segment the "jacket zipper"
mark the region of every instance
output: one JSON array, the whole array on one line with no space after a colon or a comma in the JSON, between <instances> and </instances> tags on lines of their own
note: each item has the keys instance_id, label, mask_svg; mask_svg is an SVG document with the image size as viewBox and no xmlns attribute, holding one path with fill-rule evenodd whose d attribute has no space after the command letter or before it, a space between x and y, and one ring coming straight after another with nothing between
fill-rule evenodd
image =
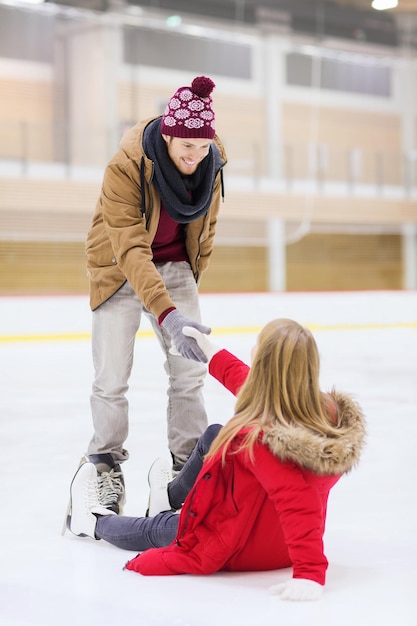
<instances>
[{"instance_id":1,"label":"jacket zipper","mask_svg":"<svg viewBox=\"0 0 417 626\"><path fill-rule=\"evenodd\" d=\"M155 171L155 166L152 160L152 167L151 174L149 178L149 183L145 178L145 161L142 156L140 167L141 174L142 198L142 206L141 211L142 215L145 219L146 230L150 231L148 227L152 217L153 209L153 200L151 190L152 183ZM146 205L146 197L145 184L148 192L149 202L149 209Z\"/></svg>"},{"instance_id":2,"label":"jacket zipper","mask_svg":"<svg viewBox=\"0 0 417 626\"><path fill-rule=\"evenodd\" d=\"M201 254L200 255L201 245L201 241L202 233L204 232L205 222L208 218L208 213L204 216L204 220L200 231L198 239L198 248L196 257L195 261L196 271L196 278L195 278L197 285L200 276L199 265L199 261Z\"/></svg>"}]
</instances>

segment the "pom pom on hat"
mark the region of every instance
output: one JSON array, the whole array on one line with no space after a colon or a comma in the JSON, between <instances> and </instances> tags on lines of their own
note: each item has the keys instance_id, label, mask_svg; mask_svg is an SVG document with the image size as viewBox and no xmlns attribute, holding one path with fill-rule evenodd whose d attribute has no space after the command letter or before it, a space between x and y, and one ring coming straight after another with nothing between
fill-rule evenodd
<instances>
[{"instance_id":1,"label":"pom pom on hat","mask_svg":"<svg viewBox=\"0 0 417 626\"><path fill-rule=\"evenodd\" d=\"M212 105L212 101L211 94L215 85L213 81L209 78L204 76L198 76L192 82L191 87L180 87L170 99L162 117L160 130L162 135L163 134L175 137L188 138L204 138L213 139L215 134L215 115Z\"/></svg>"},{"instance_id":2,"label":"pom pom on hat","mask_svg":"<svg viewBox=\"0 0 417 626\"><path fill-rule=\"evenodd\" d=\"M200 76L195 78L192 82L191 89L193 93L202 98L207 98L212 92L215 86L214 82L209 78L204 76Z\"/></svg>"}]
</instances>

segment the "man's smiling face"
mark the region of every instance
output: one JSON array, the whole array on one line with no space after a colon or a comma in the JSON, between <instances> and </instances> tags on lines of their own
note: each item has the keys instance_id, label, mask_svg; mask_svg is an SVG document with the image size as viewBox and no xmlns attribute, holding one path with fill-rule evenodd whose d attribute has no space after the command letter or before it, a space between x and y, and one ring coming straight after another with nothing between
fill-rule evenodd
<instances>
[{"instance_id":1,"label":"man's smiling face","mask_svg":"<svg viewBox=\"0 0 417 626\"><path fill-rule=\"evenodd\" d=\"M200 139L197 138L187 139L165 135L162 135L166 143L169 156L178 170L185 175L190 175L194 173L200 163L208 154L212 140L206 138Z\"/></svg>"}]
</instances>

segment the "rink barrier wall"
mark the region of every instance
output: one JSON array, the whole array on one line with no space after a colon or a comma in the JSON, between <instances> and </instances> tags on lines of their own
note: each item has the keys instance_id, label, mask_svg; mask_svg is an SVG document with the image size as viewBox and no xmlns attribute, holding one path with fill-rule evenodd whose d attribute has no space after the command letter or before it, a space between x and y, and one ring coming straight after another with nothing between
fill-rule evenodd
<instances>
[{"instance_id":1,"label":"rink barrier wall","mask_svg":"<svg viewBox=\"0 0 417 626\"><path fill-rule=\"evenodd\" d=\"M307 228L298 239L285 247L283 256L285 264L285 290L304 290L399 289L404 286L404 259L402 229L417 221L414 204L406 200L392 199L335 198L250 190L243 192L231 188L221 206L214 251L209 270L202 276L201 292L265 291L270 289L269 245L268 231L271 220L281 220L288 234L296 233L305 218L307 200L311 220ZM98 182L60 181L4 178L0 180L1 193L0 208L0 293L88 293L88 284L85 265L84 243L99 190Z\"/></svg>"}]
</instances>

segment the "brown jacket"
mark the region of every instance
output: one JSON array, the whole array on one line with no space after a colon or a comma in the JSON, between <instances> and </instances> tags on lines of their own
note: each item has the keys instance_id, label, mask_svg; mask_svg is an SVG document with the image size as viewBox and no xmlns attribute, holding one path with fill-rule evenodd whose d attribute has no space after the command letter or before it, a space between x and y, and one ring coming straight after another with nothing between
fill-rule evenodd
<instances>
[{"instance_id":1,"label":"brown jacket","mask_svg":"<svg viewBox=\"0 0 417 626\"><path fill-rule=\"evenodd\" d=\"M154 264L151 246L158 226L160 213L160 197L153 182L153 163L143 152L142 139L145 127L156 118L151 118L137 124L124 135L120 144L120 148L108 164L105 171L101 190L86 243L87 271L90 282L90 305L93 311L110 297L128 280L144 306L157 317L175 304L171 299L161 277ZM186 249L197 284L208 265L211 255L221 196L221 177L219 171L215 179L212 202L206 215L185 226L185 237ZM219 139L216 135L214 141L225 165L226 161L225 151ZM141 188L141 161L144 167L145 190ZM147 209L142 216L143 205Z\"/></svg>"}]
</instances>

